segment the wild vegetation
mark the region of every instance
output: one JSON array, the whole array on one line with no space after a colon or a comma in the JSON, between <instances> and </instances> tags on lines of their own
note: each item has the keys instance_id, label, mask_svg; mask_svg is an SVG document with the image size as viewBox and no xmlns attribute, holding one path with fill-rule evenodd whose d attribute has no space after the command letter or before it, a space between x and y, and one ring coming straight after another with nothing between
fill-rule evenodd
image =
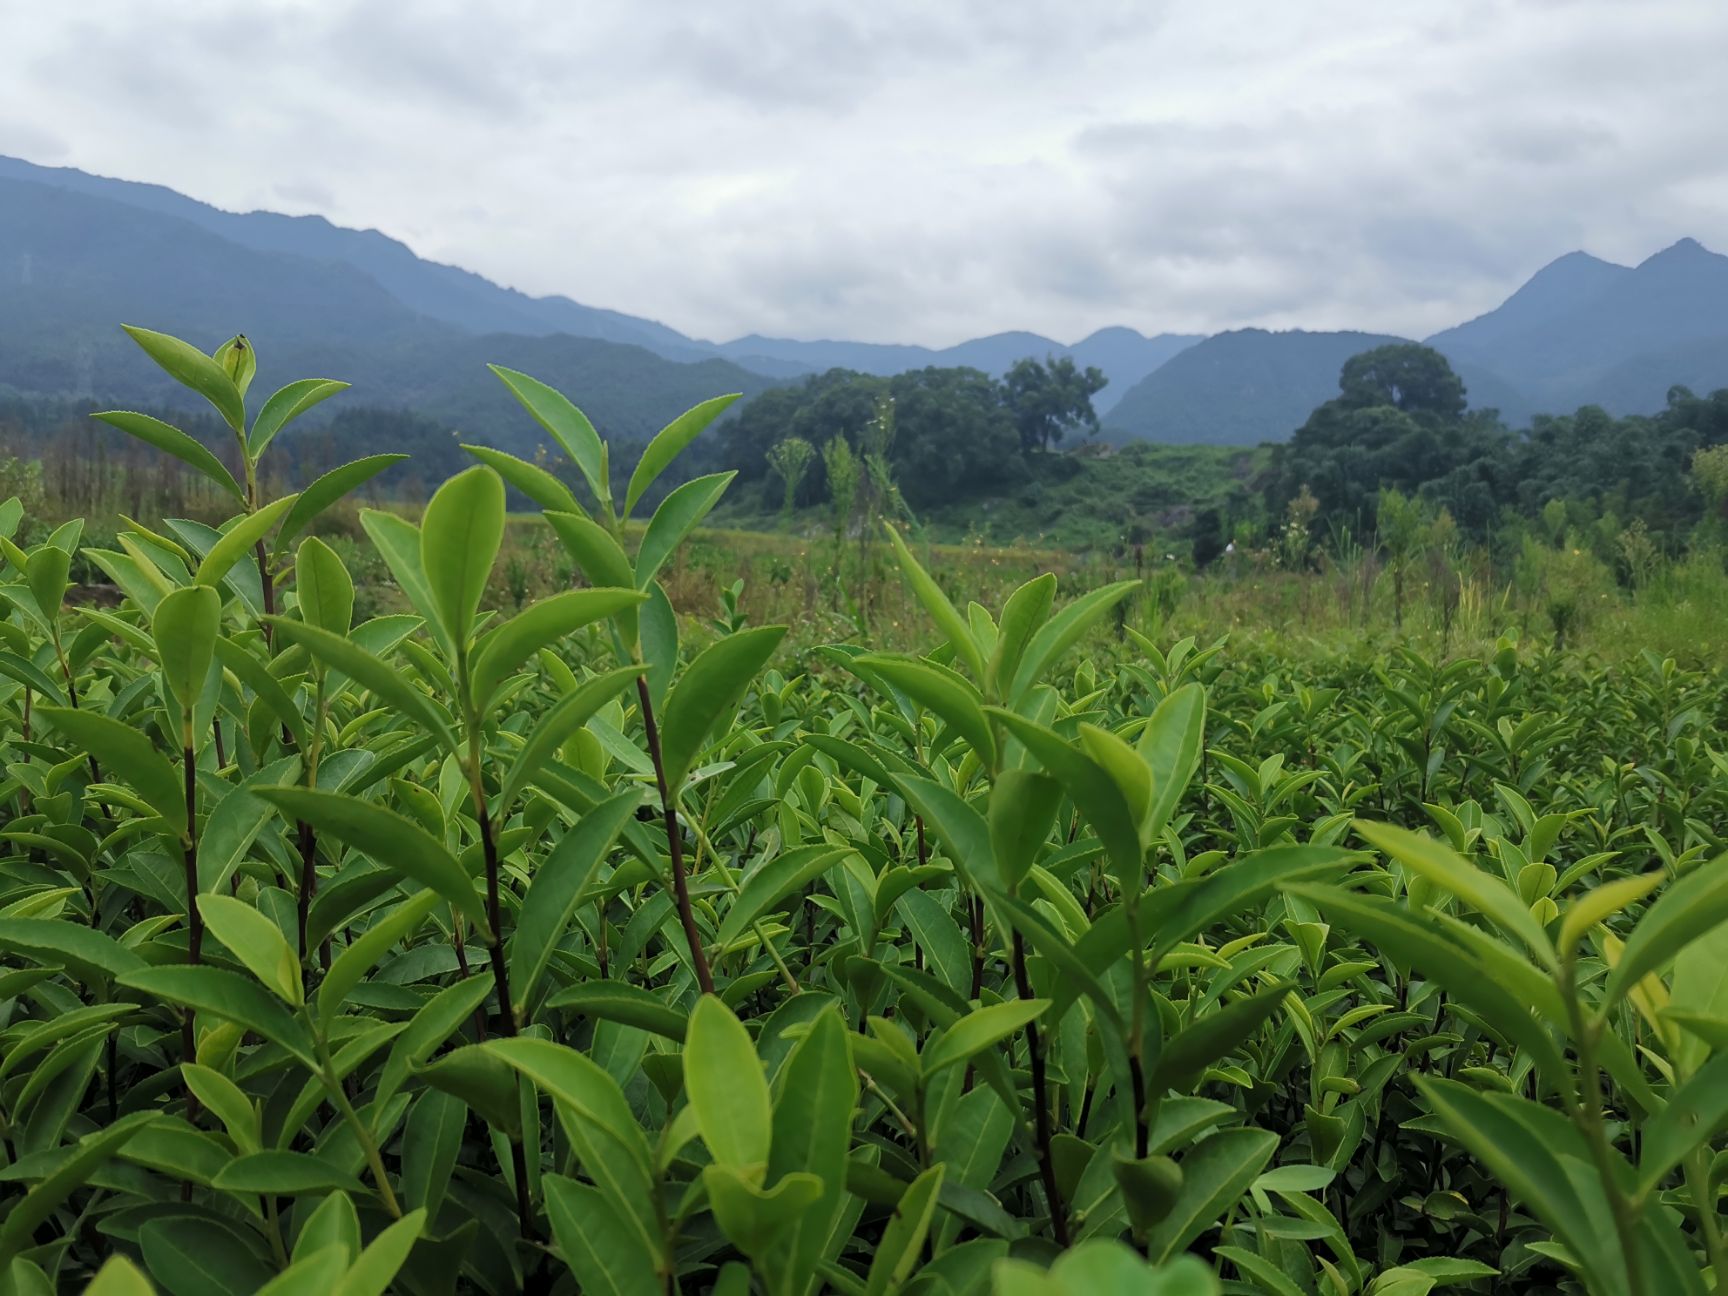
<instances>
[{"instance_id":1,"label":"wild vegetation","mask_svg":"<svg viewBox=\"0 0 1728 1296\"><path fill-rule=\"evenodd\" d=\"M76 522L31 539L22 502L0 506L6 778L0 789L0 1281L17 1293L615 1292L914 1293L1421 1296L1429 1292L1706 1293L1728 1277L1720 1204L1728 1107L1728 766L1724 678L1645 652L1604 667L1506 636L1482 655L1296 652L1144 633L1122 615L1144 584L999 578L951 598L895 527L894 479L877 451L825 464L881 542L837 529L835 554L891 570L905 602L848 608L853 632L825 645L754 619L737 586L710 583L704 616L679 615L668 592L732 474L652 488L731 398L697 405L624 466L569 399L518 371L495 372L581 475L583 497L541 466L480 445L418 517L365 509L357 523L407 609L368 616L348 562L312 529L391 457L338 466L297 493L271 496L268 454L285 426L342 385L310 379L251 403L254 356L241 338L211 354L138 329L142 349L211 404L232 438L227 462L169 423L124 411L103 419L199 473L235 514L221 524L124 518L113 547L86 547ZM565 589L499 597L508 486L537 504L570 565ZM122 593L112 608L73 602L75 567L91 565Z\"/></svg>"}]
</instances>

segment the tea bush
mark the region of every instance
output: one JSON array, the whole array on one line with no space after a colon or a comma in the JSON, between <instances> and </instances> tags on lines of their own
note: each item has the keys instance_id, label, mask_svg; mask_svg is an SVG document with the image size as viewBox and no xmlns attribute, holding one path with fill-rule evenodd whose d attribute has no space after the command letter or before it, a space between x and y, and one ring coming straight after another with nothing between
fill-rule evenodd
<instances>
[{"instance_id":1,"label":"tea bush","mask_svg":"<svg viewBox=\"0 0 1728 1296\"><path fill-rule=\"evenodd\" d=\"M1728 759L1712 745L1728 715L1723 679L1647 655L1610 667L1504 642L1485 660L1283 655L1103 633L1132 581L1059 598L1054 576L1026 582L997 609L956 605L890 531L897 567L928 617L927 653L882 653L852 642L787 657L780 627L750 625L717 579L713 617L680 620L656 578L728 486L729 473L684 483L627 532L648 487L727 404L699 405L652 441L616 499L606 443L563 395L508 369L498 375L583 473L591 507L538 467L482 447L413 522L363 511L364 533L413 613L358 618L349 564L308 528L390 456L338 468L295 497L261 499L258 463L283 425L341 384L293 383L248 415L251 349L239 338L213 355L137 330L143 348L226 419L241 472L165 423L128 413L103 417L206 474L241 510L226 526L128 520L113 549L85 549L76 523L27 548L5 539L0 701L7 719L0 889L0 1278L8 1292L202 1293L919 1293L1420 1296L1433 1290L1701 1294L1728 1277L1719 1208L1728 1106ZM538 502L585 584L505 614L481 609L505 529L505 483ZM125 592L118 609L66 605L72 563L93 562ZM0 535L21 533L17 501L0 509Z\"/></svg>"}]
</instances>

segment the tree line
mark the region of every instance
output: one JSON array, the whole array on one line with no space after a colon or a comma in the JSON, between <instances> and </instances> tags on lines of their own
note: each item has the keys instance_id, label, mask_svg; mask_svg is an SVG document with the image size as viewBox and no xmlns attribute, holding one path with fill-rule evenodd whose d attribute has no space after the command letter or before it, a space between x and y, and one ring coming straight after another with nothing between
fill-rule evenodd
<instances>
[{"instance_id":1,"label":"tree line","mask_svg":"<svg viewBox=\"0 0 1728 1296\"><path fill-rule=\"evenodd\" d=\"M1677 553L1704 523L1712 537L1726 501L1717 477L1728 437L1728 388L1703 397L1680 385L1670 389L1664 409L1650 415L1615 416L1595 405L1562 415L1538 415L1527 431L1510 431L1492 410L1468 410L1464 386L1440 352L1412 343L1378 347L1349 359L1341 370L1339 394L1316 409L1288 442L1276 448L1262 493L1265 510L1257 525L1269 532L1288 522L1293 504L1307 513L1314 538L1346 527L1363 536L1376 530L1387 491L1415 499L1434 517L1444 513L1467 539L1506 549L1534 522L1559 518L1574 528L1618 529L1638 522L1656 546Z\"/></svg>"},{"instance_id":2,"label":"tree line","mask_svg":"<svg viewBox=\"0 0 1728 1296\"><path fill-rule=\"evenodd\" d=\"M886 458L910 507L998 491L1025 477L1030 459L1099 428L1091 400L1106 384L1102 372L1065 358L1021 359L1000 379L977 369L932 367L884 377L837 369L762 393L718 429L713 449L718 464L737 470L744 481L763 481L775 503L789 478L775 468L776 447L789 441L809 446L810 453L794 450L781 468L798 464L798 480L792 484L792 503L806 506L832 499L830 464L841 451L827 448L837 440L858 457L870 452L872 435L881 436L883 410L892 408L891 434L875 451Z\"/></svg>"}]
</instances>

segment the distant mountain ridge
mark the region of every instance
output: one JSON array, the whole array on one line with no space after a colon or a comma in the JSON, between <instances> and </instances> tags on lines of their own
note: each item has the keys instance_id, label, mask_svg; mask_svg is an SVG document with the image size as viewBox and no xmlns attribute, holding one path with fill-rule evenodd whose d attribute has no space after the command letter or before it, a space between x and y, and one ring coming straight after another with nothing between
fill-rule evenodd
<instances>
[{"instance_id":1,"label":"distant mountain ridge","mask_svg":"<svg viewBox=\"0 0 1728 1296\"><path fill-rule=\"evenodd\" d=\"M1019 359L1072 358L1080 367L1094 366L1105 372L1111 382L1094 400L1100 412L1110 409L1125 392L1180 351L1202 340L1198 335L1162 334L1150 338L1123 326L1099 330L1071 346L1030 332L1009 332L973 339L946 348L839 341L797 341L752 335L719 345L719 352L746 368L765 357L814 372L839 367L884 376L925 367L972 367L1000 376Z\"/></svg>"},{"instance_id":2,"label":"distant mountain ridge","mask_svg":"<svg viewBox=\"0 0 1728 1296\"><path fill-rule=\"evenodd\" d=\"M1565 413L1586 404L1598 404L1618 415L1659 410L1671 385L1685 385L1700 393L1728 386L1728 259L1688 237L1630 268L1575 251L1544 266L1495 310L1425 339L1446 356L1465 383L1472 408L1493 408L1512 426L1522 426L1537 412ZM1341 362L1357 351L1401 339L1381 335L1241 330L1215 335L1177 355L1122 396L1104 420L1109 439L1246 444L1285 439L1318 403L1334 395Z\"/></svg>"},{"instance_id":3,"label":"distant mountain ridge","mask_svg":"<svg viewBox=\"0 0 1728 1296\"><path fill-rule=\"evenodd\" d=\"M571 335L642 347L666 359L684 363L723 358L751 372L782 380L839 366L884 375L929 365L969 365L1000 375L1018 359L1070 355L1081 365L1099 365L1112 380L1098 401L1103 409L1170 355L1200 338L1184 334L1147 338L1127 328L1104 329L1071 347L1032 333L1006 333L945 348L831 341L799 341L750 336L719 344L691 338L659 322L585 305L563 296L534 297L494 283L470 271L422 259L402 243L379 232L338 227L322 216L290 216L264 211L231 213L157 185L99 177L71 168L46 167L0 155L0 180L64 191L182 221L218 238L255 252L347 266L371 279L419 322L442 324L472 334Z\"/></svg>"},{"instance_id":4,"label":"distant mountain ridge","mask_svg":"<svg viewBox=\"0 0 1728 1296\"><path fill-rule=\"evenodd\" d=\"M1669 385L1680 382L1728 385L1728 259L1687 237L1630 268L1575 256L1550 263L1496 311L1428 339L1449 356L1489 365L1513 385L1549 409L1596 402L1616 413L1633 413L1660 404ZM1666 378L1644 377L1674 369Z\"/></svg>"},{"instance_id":5,"label":"distant mountain ridge","mask_svg":"<svg viewBox=\"0 0 1728 1296\"><path fill-rule=\"evenodd\" d=\"M750 335L717 344L689 337L662 323L556 296L536 297L500 286L470 271L425 260L383 233L338 227L322 217L227 212L164 188L0 157L0 384L50 394L86 393L134 401L174 400L180 395L139 360L115 326L122 320L178 331L209 347L241 326L257 339L269 378L321 373L356 379L358 401L422 409L506 444L529 445L531 428L483 372L483 361L536 356L546 380L580 392L590 412L622 436L650 430L702 395L725 389L746 392L837 366L883 376L921 367L967 365L1000 375L1019 358L1067 357L1102 369L1111 381L1096 400L1108 438L1241 444L1284 439L1335 387L1342 360L1391 336L1349 332L1233 330L1207 338L1106 327L1071 345L1031 332L1004 332L944 348ZM1510 424L1596 402L1617 414L1655 410L1674 383L1705 391L1728 385L1728 259L1687 238L1630 268L1574 251L1546 265L1494 310L1430 337L1465 380L1472 407L1497 409Z\"/></svg>"},{"instance_id":6,"label":"distant mountain ridge","mask_svg":"<svg viewBox=\"0 0 1728 1296\"><path fill-rule=\"evenodd\" d=\"M722 391L760 392L773 381L715 356L679 363L637 346L562 333L535 335L468 332L407 307L369 275L346 262L242 246L181 218L72 191L0 178L0 384L34 394L91 396L115 403L184 406L194 399L145 359L119 329L120 322L142 323L212 347L242 326L257 347L261 391L302 376L331 376L354 382L346 403L419 409L472 436L524 454L540 442L539 431L485 367L489 360L520 366L553 385L579 394L585 410L610 433L626 439L647 437L683 410Z\"/></svg>"}]
</instances>

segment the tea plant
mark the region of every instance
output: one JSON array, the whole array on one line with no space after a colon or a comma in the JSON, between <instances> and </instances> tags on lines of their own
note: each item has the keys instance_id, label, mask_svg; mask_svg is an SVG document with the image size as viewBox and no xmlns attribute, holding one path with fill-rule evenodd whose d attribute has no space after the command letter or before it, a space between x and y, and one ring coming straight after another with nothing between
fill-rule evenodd
<instances>
[{"instance_id":1,"label":"tea plant","mask_svg":"<svg viewBox=\"0 0 1728 1296\"><path fill-rule=\"evenodd\" d=\"M995 609L952 599L890 526L886 548L928 619L924 653L877 653L856 642L788 653L785 626L748 624L732 585L698 618L677 615L660 579L731 482L727 473L679 484L637 525L650 488L729 403L724 396L675 419L616 480L607 443L567 397L514 370L496 373L580 474L582 496L543 467L480 445L415 522L364 511L363 528L411 612L359 620L349 567L306 527L386 461L373 455L283 500L260 499L258 464L280 427L340 384L291 384L247 420L252 354L240 338L211 355L139 330L146 352L222 412L240 470L164 423L103 415L224 484L240 511L224 528L126 519L116 550L84 551L74 523L25 548L21 504L0 505L0 692L7 760L0 788L0 1283L15 1292L441 1292L1095 1293L1421 1296L1429 1291L1709 1292L1727 1275L1720 1204L1728 1112L1728 758L1712 744L1728 714L1724 681L1647 655L1612 667L1502 643L1488 661L1281 655L1110 633L1131 581L1059 598L1054 576L1025 583ZM538 504L582 585L533 602L498 585L507 485ZM82 552L125 592L118 610L69 605L71 563Z\"/></svg>"}]
</instances>

